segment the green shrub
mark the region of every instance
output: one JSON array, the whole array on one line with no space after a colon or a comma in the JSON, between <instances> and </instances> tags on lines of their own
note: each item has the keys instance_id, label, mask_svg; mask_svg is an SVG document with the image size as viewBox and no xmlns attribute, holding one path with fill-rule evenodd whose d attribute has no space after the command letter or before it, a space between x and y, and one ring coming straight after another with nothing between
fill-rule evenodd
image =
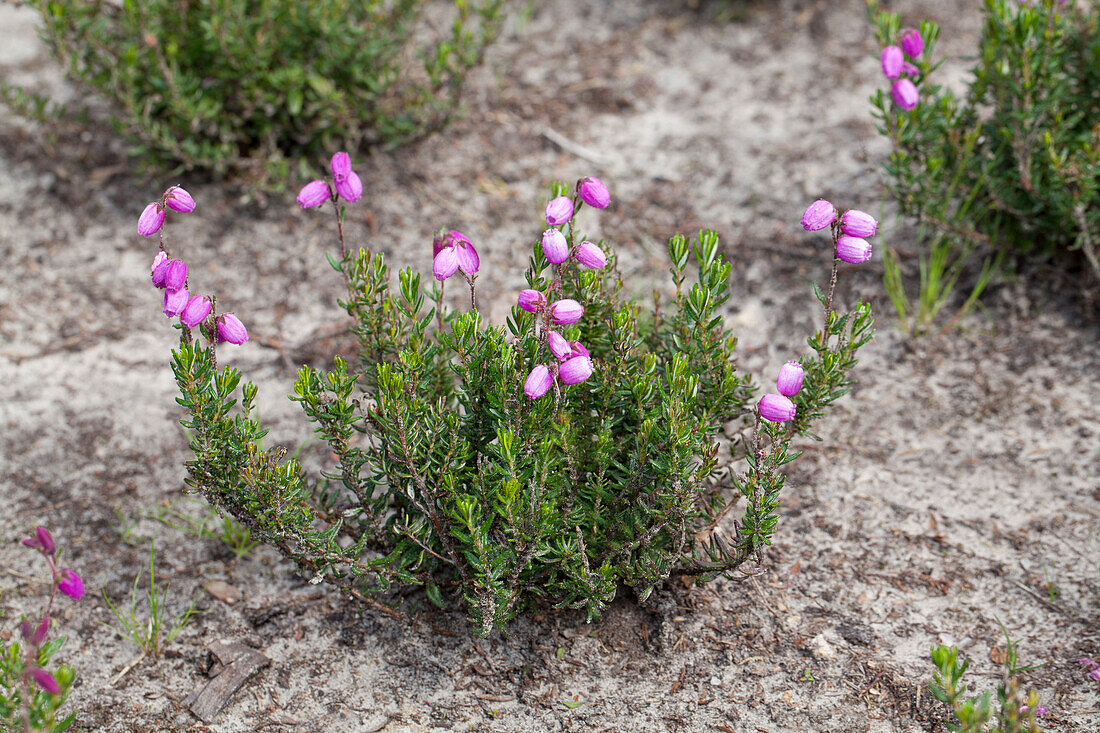
<instances>
[{"instance_id":1,"label":"green shrub","mask_svg":"<svg viewBox=\"0 0 1100 733\"><path fill-rule=\"evenodd\" d=\"M920 91L920 101L912 111L902 110L883 89L871 99L879 131L890 139L893 149L885 166L887 185L904 214L916 218L929 235L930 248L922 259L922 292L934 304L949 292L962 267L973 261L1003 255L1053 256L1074 250L1100 278L1100 13L1093 5L1044 0L1028 3L1013 0L985 0L984 25L969 88L961 97L932 81L941 62L932 62L932 50L941 28L926 20L920 28L925 43L924 55L910 60L918 68L912 79ZM882 46L898 42L899 16L880 12L873 0L868 4Z\"/></svg>"},{"instance_id":2,"label":"green shrub","mask_svg":"<svg viewBox=\"0 0 1100 733\"><path fill-rule=\"evenodd\" d=\"M98 0L37 0L43 20L42 36L75 77L116 103L116 125L134 144L134 152L145 162L214 172L285 177L290 159L313 158L326 149L403 141L444 125L454 113L467 70L479 62L484 49L499 29L503 0L454 0L447 15L450 29L434 35L425 30L424 16L440 9L419 0L126 0L120 6Z\"/></svg>"},{"instance_id":3,"label":"green shrub","mask_svg":"<svg viewBox=\"0 0 1100 733\"><path fill-rule=\"evenodd\" d=\"M758 562L776 529L784 465L798 456L788 449L847 389L857 350L871 338L872 316L866 303L843 315L831 308L837 261L828 294L816 291L824 309L823 329L808 339L813 353L800 359L805 379L787 414L762 420L750 378L736 371L733 339L719 311L730 296L731 265L722 261L717 235L705 230L692 240L676 235L668 244L675 295L646 307L627 298L613 263L590 271L569 258L553 266L537 243L526 276L528 285L504 326L491 326L477 309L476 274L467 274L470 311L445 307L443 283L425 287L418 273L403 269L393 290L383 255L348 250L340 234L341 257L329 259L348 287L346 305L359 345L358 360L336 359L333 369L300 368L293 394L337 461L316 483L280 450L260 447L266 432L252 414L258 389L232 367L218 367L214 313L197 311L197 337L185 327L172 361L192 450L188 483L247 527L254 538L277 547L320 582L327 579L360 598L398 585L422 585L429 600L442 607L447 597L463 602L481 633L487 633L539 599L597 617L625 584L643 601L672 573L705 581L724 574L744 580L746 561ZM605 244L583 243L573 217L560 233L553 227L543 236L572 252L589 251L588 268L599 264ZM447 247L459 242L466 257L474 245L454 232L438 239L433 273L444 280L460 267ZM303 206L322 205L324 182L314 181L298 197ZM739 503L742 519L719 526ZM558 298L577 317L558 316ZM239 325L235 344L247 337Z\"/></svg>"}]
</instances>

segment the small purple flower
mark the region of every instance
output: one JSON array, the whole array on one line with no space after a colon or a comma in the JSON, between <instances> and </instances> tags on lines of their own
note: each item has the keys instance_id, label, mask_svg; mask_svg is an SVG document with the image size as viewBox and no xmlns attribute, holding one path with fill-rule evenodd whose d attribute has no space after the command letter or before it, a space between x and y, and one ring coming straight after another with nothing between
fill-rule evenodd
<instances>
[{"instance_id":1,"label":"small purple flower","mask_svg":"<svg viewBox=\"0 0 1100 733\"><path fill-rule=\"evenodd\" d=\"M46 616L35 628L29 621L25 620L21 623L20 631L24 641L36 648L40 646L44 641L51 623L50 617Z\"/></svg>"},{"instance_id":2,"label":"small purple flower","mask_svg":"<svg viewBox=\"0 0 1100 733\"><path fill-rule=\"evenodd\" d=\"M188 290L185 286L175 290L166 290L164 295L163 312L168 318L179 316L182 311L187 304L190 298Z\"/></svg>"},{"instance_id":3,"label":"small purple flower","mask_svg":"<svg viewBox=\"0 0 1100 733\"><path fill-rule=\"evenodd\" d=\"M243 344L249 338L244 324L232 313L220 314L216 319L217 339L218 343L227 342L237 345Z\"/></svg>"},{"instance_id":4,"label":"small purple flower","mask_svg":"<svg viewBox=\"0 0 1100 733\"><path fill-rule=\"evenodd\" d=\"M548 335L548 344L551 351L561 362L567 359L572 355L573 350L569 342L557 332L551 331Z\"/></svg>"},{"instance_id":5,"label":"small purple flower","mask_svg":"<svg viewBox=\"0 0 1100 733\"><path fill-rule=\"evenodd\" d=\"M840 237L836 244L836 257L844 262L852 264L859 264L868 261L872 255L872 247L865 239L845 235Z\"/></svg>"},{"instance_id":6,"label":"small purple flower","mask_svg":"<svg viewBox=\"0 0 1100 733\"><path fill-rule=\"evenodd\" d=\"M902 49L897 46L891 45L884 48L881 53L881 66L883 74L889 79L897 79L901 74L904 57Z\"/></svg>"},{"instance_id":7,"label":"small purple flower","mask_svg":"<svg viewBox=\"0 0 1100 733\"><path fill-rule=\"evenodd\" d=\"M558 229L551 228L546 230L542 236L542 241L543 253L547 260L554 264L560 264L569 258L569 249L567 240L564 234Z\"/></svg>"},{"instance_id":8,"label":"small purple flower","mask_svg":"<svg viewBox=\"0 0 1100 733\"><path fill-rule=\"evenodd\" d=\"M60 687L57 681L51 674L41 667L34 666L27 669L27 673L34 681L34 682L46 692L55 695L60 692Z\"/></svg>"},{"instance_id":9,"label":"small purple flower","mask_svg":"<svg viewBox=\"0 0 1100 733\"><path fill-rule=\"evenodd\" d=\"M335 185L336 192L339 196L350 202L356 202L361 198L363 189L362 183L360 177L352 170L344 180L336 180Z\"/></svg>"},{"instance_id":10,"label":"small purple flower","mask_svg":"<svg viewBox=\"0 0 1100 733\"><path fill-rule=\"evenodd\" d=\"M334 178L337 182L347 179L352 172L349 153L343 152L337 152L331 159L330 163Z\"/></svg>"},{"instance_id":11,"label":"small purple flower","mask_svg":"<svg viewBox=\"0 0 1100 733\"><path fill-rule=\"evenodd\" d=\"M518 306L523 310L533 313L537 313L546 307L547 300L544 294L538 290L530 289L523 289L518 296Z\"/></svg>"},{"instance_id":12,"label":"small purple flower","mask_svg":"<svg viewBox=\"0 0 1100 733\"><path fill-rule=\"evenodd\" d=\"M835 221L837 214L835 207L829 202L823 199L819 199L811 204L805 211L801 220L801 224L804 230L809 231L817 231L825 228L829 226Z\"/></svg>"},{"instance_id":13,"label":"small purple flower","mask_svg":"<svg viewBox=\"0 0 1100 733\"><path fill-rule=\"evenodd\" d=\"M80 577L75 571L70 568L65 568L60 573L60 579L57 585L59 591L74 600L78 601L83 597L85 590L84 585Z\"/></svg>"},{"instance_id":14,"label":"small purple flower","mask_svg":"<svg viewBox=\"0 0 1100 733\"><path fill-rule=\"evenodd\" d=\"M164 286L167 290L178 290L186 285L188 269L187 264L180 260L170 259L165 263Z\"/></svg>"},{"instance_id":15,"label":"small purple flower","mask_svg":"<svg viewBox=\"0 0 1100 733\"><path fill-rule=\"evenodd\" d=\"M199 295L191 297L181 312L180 315L181 322L188 328L195 328L208 317L212 309L212 305L210 300L207 296Z\"/></svg>"},{"instance_id":16,"label":"small purple flower","mask_svg":"<svg viewBox=\"0 0 1100 733\"><path fill-rule=\"evenodd\" d=\"M182 213L191 213L196 207L196 203L191 195L184 189L178 186L172 186L165 191L164 198L165 205L172 210Z\"/></svg>"},{"instance_id":17,"label":"small purple flower","mask_svg":"<svg viewBox=\"0 0 1100 733\"><path fill-rule=\"evenodd\" d=\"M300 191L297 197L297 202L302 209L312 208L320 205L331 198L332 194L330 187L325 181L317 179L306 184Z\"/></svg>"},{"instance_id":18,"label":"small purple flower","mask_svg":"<svg viewBox=\"0 0 1100 733\"><path fill-rule=\"evenodd\" d=\"M574 206L571 199L566 196L560 196L551 200L547 205L545 211L545 216L547 223L551 226L559 226L566 223L572 218L574 211Z\"/></svg>"},{"instance_id":19,"label":"small purple flower","mask_svg":"<svg viewBox=\"0 0 1100 733\"><path fill-rule=\"evenodd\" d=\"M554 302L549 306L549 310L552 322L558 325L565 325L573 323L579 320L583 314L584 310L582 306L576 301L571 299L563 299Z\"/></svg>"},{"instance_id":20,"label":"small purple flower","mask_svg":"<svg viewBox=\"0 0 1100 733\"><path fill-rule=\"evenodd\" d=\"M442 282L457 272L459 265L458 256L456 250L452 247L445 247L433 258L433 276L438 280Z\"/></svg>"},{"instance_id":21,"label":"small purple flower","mask_svg":"<svg viewBox=\"0 0 1100 733\"><path fill-rule=\"evenodd\" d=\"M892 85L891 92L893 100L898 107L905 111L910 111L916 107L919 101L919 94L915 84L909 79L903 78L898 80Z\"/></svg>"},{"instance_id":22,"label":"small purple flower","mask_svg":"<svg viewBox=\"0 0 1100 733\"><path fill-rule=\"evenodd\" d=\"M917 77L920 73L920 69L915 65L907 61L903 63L902 69L902 73L907 76L913 77Z\"/></svg>"},{"instance_id":23,"label":"small purple flower","mask_svg":"<svg viewBox=\"0 0 1100 733\"><path fill-rule=\"evenodd\" d=\"M600 179L593 177L585 177L578 182L577 189L582 200L587 204L595 208L602 209L606 208L610 202L609 192L607 188Z\"/></svg>"},{"instance_id":24,"label":"small purple flower","mask_svg":"<svg viewBox=\"0 0 1100 733\"><path fill-rule=\"evenodd\" d=\"M595 244L587 240L585 240L575 247L573 254L576 260L583 266L589 269L601 269L607 265L607 258L603 251Z\"/></svg>"},{"instance_id":25,"label":"small purple flower","mask_svg":"<svg viewBox=\"0 0 1100 733\"><path fill-rule=\"evenodd\" d=\"M790 420L795 416L796 408L793 402L784 395L773 393L767 393L759 400L759 411L762 418L774 422L785 422Z\"/></svg>"},{"instance_id":26,"label":"small purple flower","mask_svg":"<svg viewBox=\"0 0 1100 733\"><path fill-rule=\"evenodd\" d=\"M569 341L569 345L572 349L571 356L589 356L588 350L577 340Z\"/></svg>"},{"instance_id":27,"label":"small purple flower","mask_svg":"<svg viewBox=\"0 0 1100 733\"><path fill-rule=\"evenodd\" d=\"M866 237L873 236L877 230L877 222L871 215L859 210L848 210L841 217L840 223L841 233L855 237Z\"/></svg>"},{"instance_id":28,"label":"small purple flower","mask_svg":"<svg viewBox=\"0 0 1100 733\"><path fill-rule=\"evenodd\" d=\"M23 544L34 549L39 549L46 555L53 555L56 549L55 543L49 531L43 527L37 526L33 537L22 539Z\"/></svg>"},{"instance_id":29,"label":"small purple flower","mask_svg":"<svg viewBox=\"0 0 1100 733\"><path fill-rule=\"evenodd\" d=\"M138 231L140 235L147 237L159 231L165 220L166 214L164 210L159 204L154 202L147 205L140 216L138 224Z\"/></svg>"},{"instance_id":30,"label":"small purple flower","mask_svg":"<svg viewBox=\"0 0 1100 733\"><path fill-rule=\"evenodd\" d=\"M441 236L437 236L433 241L433 275L440 281L445 280L460 269L468 276L476 275L479 268L479 257L470 239L457 230L453 230Z\"/></svg>"},{"instance_id":31,"label":"small purple flower","mask_svg":"<svg viewBox=\"0 0 1100 733\"><path fill-rule=\"evenodd\" d=\"M167 271L166 267L161 267L168 261L168 255L164 250L160 250L157 254L151 264L151 275L152 283L159 288L164 288L164 277ZM160 271L158 276L158 268Z\"/></svg>"},{"instance_id":32,"label":"small purple flower","mask_svg":"<svg viewBox=\"0 0 1100 733\"><path fill-rule=\"evenodd\" d=\"M898 36L898 41L901 49L905 54L911 58L916 58L920 56L924 49L924 44L922 36L918 30L911 28L906 28L901 30Z\"/></svg>"},{"instance_id":33,"label":"small purple flower","mask_svg":"<svg viewBox=\"0 0 1100 733\"><path fill-rule=\"evenodd\" d=\"M525 395L531 399L537 399L543 396L549 389L553 383L554 378L546 365L538 365L532 369L525 381L524 388Z\"/></svg>"},{"instance_id":34,"label":"small purple flower","mask_svg":"<svg viewBox=\"0 0 1100 733\"><path fill-rule=\"evenodd\" d=\"M782 395L788 397L792 397L798 393L803 383L804 377L804 371L802 366L798 362L788 361L780 369L777 381L778 392Z\"/></svg>"},{"instance_id":35,"label":"small purple flower","mask_svg":"<svg viewBox=\"0 0 1100 733\"><path fill-rule=\"evenodd\" d=\"M593 372L593 363L590 357L586 355L578 355L569 359L562 364L559 370L559 376L564 384L568 385L577 384L586 380Z\"/></svg>"}]
</instances>

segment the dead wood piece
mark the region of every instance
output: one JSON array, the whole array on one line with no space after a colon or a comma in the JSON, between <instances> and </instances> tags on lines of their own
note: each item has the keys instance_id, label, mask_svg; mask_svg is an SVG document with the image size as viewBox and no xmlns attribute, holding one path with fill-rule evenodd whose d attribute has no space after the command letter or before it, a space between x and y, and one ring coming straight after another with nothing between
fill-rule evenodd
<instances>
[{"instance_id":1,"label":"dead wood piece","mask_svg":"<svg viewBox=\"0 0 1100 733\"><path fill-rule=\"evenodd\" d=\"M189 694L183 701L190 711L205 723L211 723L228 702L251 676L271 662L270 658L258 651L239 642L221 640L210 643L207 648L221 664L214 665L212 672L215 676L205 685Z\"/></svg>"}]
</instances>

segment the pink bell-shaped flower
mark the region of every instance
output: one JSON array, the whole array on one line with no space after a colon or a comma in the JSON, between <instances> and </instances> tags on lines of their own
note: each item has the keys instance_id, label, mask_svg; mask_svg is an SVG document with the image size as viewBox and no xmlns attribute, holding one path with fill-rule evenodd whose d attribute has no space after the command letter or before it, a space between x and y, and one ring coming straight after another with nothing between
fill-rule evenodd
<instances>
[{"instance_id":1,"label":"pink bell-shaped flower","mask_svg":"<svg viewBox=\"0 0 1100 733\"><path fill-rule=\"evenodd\" d=\"M552 322L558 325L565 325L574 323L582 317L584 311L583 307L577 301L570 299L564 299L553 302L549 307L549 310Z\"/></svg>"},{"instance_id":2,"label":"pink bell-shaped flower","mask_svg":"<svg viewBox=\"0 0 1100 733\"><path fill-rule=\"evenodd\" d=\"M182 287L174 290L166 289L163 304L163 311L164 315L171 318L179 315L187 304L190 298L187 287Z\"/></svg>"},{"instance_id":3,"label":"pink bell-shaped flower","mask_svg":"<svg viewBox=\"0 0 1100 733\"><path fill-rule=\"evenodd\" d=\"M300 191L297 197L297 202L302 209L312 208L322 204L331 198L332 193L328 183L318 179L306 184Z\"/></svg>"},{"instance_id":4,"label":"pink bell-shaped flower","mask_svg":"<svg viewBox=\"0 0 1100 733\"><path fill-rule=\"evenodd\" d=\"M844 262L852 264L859 264L868 261L872 255L872 246L865 240L861 238L849 236L841 236L836 243L836 257Z\"/></svg>"},{"instance_id":5,"label":"pink bell-shaped flower","mask_svg":"<svg viewBox=\"0 0 1100 733\"><path fill-rule=\"evenodd\" d=\"M589 269L601 269L607 265L607 258L603 251L595 244L589 240L584 240L574 248L574 257L581 265Z\"/></svg>"},{"instance_id":6,"label":"pink bell-shaped flower","mask_svg":"<svg viewBox=\"0 0 1100 733\"><path fill-rule=\"evenodd\" d=\"M537 399L545 395L553 383L554 378L547 366L543 365L538 365L532 369L525 381L524 388L524 392L527 397L531 399Z\"/></svg>"},{"instance_id":7,"label":"pink bell-shaped flower","mask_svg":"<svg viewBox=\"0 0 1100 733\"><path fill-rule=\"evenodd\" d=\"M523 289L518 296L518 306L523 310L533 313L537 313L546 307L547 301L546 297L542 292L532 289Z\"/></svg>"},{"instance_id":8,"label":"pink bell-shaped flower","mask_svg":"<svg viewBox=\"0 0 1100 733\"><path fill-rule=\"evenodd\" d=\"M191 195L185 190L178 186L172 186L165 191L164 198L164 202L167 207L175 211L182 213L191 213L196 207L196 203Z\"/></svg>"},{"instance_id":9,"label":"pink bell-shaped flower","mask_svg":"<svg viewBox=\"0 0 1100 733\"><path fill-rule=\"evenodd\" d=\"M551 200L547 205L545 211L545 216L547 223L551 226L559 226L566 223L572 218L574 211L574 206L571 199L566 196L560 196Z\"/></svg>"},{"instance_id":10,"label":"pink bell-shaped flower","mask_svg":"<svg viewBox=\"0 0 1100 733\"><path fill-rule=\"evenodd\" d=\"M140 235L147 237L159 231L165 221L166 213L160 204L154 202L147 205L140 216L138 224L138 231Z\"/></svg>"},{"instance_id":11,"label":"pink bell-shaped flower","mask_svg":"<svg viewBox=\"0 0 1100 733\"><path fill-rule=\"evenodd\" d=\"M569 258L569 249L567 240L564 234L558 229L551 228L546 230L542 236L542 243L543 253L547 260L554 264L560 264Z\"/></svg>"},{"instance_id":12,"label":"pink bell-shaped flower","mask_svg":"<svg viewBox=\"0 0 1100 733\"><path fill-rule=\"evenodd\" d=\"M872 236L876 233L878 222L870 215L865 212L858 210L848 210L841 217L841 222L840 227L843 234L856 237L867 237Z\"/></svg>"},{"instance_id":13,"label":"pink bell-shaped flower","mask_svg":"<svg viewBox=\"0 0 1100 733\"><path fill-rule=\"evenodd\" d=\"M70 568L65 568L59 573L60 579L57 584L58 590L65 595L77 601L83 597L85 590L83 582L78 574Z\"/></svg>"},{"instance_id":14,"label":"pink bell-shaped flower","mask_svg":"<svg viewBox=\"0 0 1100 733\"><path fill-rule=\"evenodd\" d=\"M562 364L559 370L559 376L563 383L570 385L577 384L586 380L593 372L593 363L590 357L586 355L578 355L569 359Z\"/></svg>"},{"instance_id":15,"label":"pink bell-shaped flower","mask_svg":"<svg viewBox=\"0 0 1100 733\"><path fill-rule=\"evenodd\" d=\"M780 369L777 381L778 390L780 394L787 397L791 397L797 394L801 388L804 378L804 369L798 362L788 361Z\"/></svg>"},{"instance_id":16,"label":"pink bell-shaped flower","mask_svg":"<svg viewBox=\"0 0 1100 733\"><path fill-rule=\"evenodd\" d=\"M610 202L609 192L607 188L600 179L593 177L585 177L580 180L577 187L581 199L587 204L595 208L602 209L607 208Z\"/></svg>"},{"instance_id":17,"label":"pink bell-shaped flower","mask_svg":"<svg viewBox=\"0 0 1100 733\"><path fill-rule=\"evenodd\" d=\"M247 330L239 318L232 313L225 313L216 317L217 343L228 342L237 345L243 344L248 338Z\"/></svg>"},{"instance_id":18,"label":"pink bell-shaped flower","mask_svg":"<svg viewBox=\"0 0 1100 733\"><path fill-rule=\"evenodd\" d=\"M829 226L835 221L837 214L835 207L829 202L823 199L819 199L811 204L805 211L801 220L801 225L805 231L817 231L825 228Z\"/></svg>"},{"instance_id":19,"label":"pink bell-shaped flower","mask_svg":"<svg viewBox=\"0 0 1100 733\"><path fill-rule=\"evenodd\" d=\"M768 393L761 398L759 404L759 411L762 418L774 422L785 422L790 420L796 415L796 407L793 402L784 395L773 393Z\"/></svg>"}]
</instances>

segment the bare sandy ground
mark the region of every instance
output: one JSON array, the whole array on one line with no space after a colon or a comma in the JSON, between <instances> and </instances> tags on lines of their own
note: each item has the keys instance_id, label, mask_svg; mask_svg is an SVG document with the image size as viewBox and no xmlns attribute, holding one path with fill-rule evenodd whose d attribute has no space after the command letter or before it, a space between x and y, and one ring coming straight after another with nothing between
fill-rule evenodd
<instances>
[{"instance_id":1,"label":"bare sandy ground","mask_svg":"<svg viewBox=\"0 0 1100 733\"><path fill-rule=\"evenodd\" d=\"M262 548L238 562L215 541L197 539L146 517L161 505L181 502L186 448L167 359L174 340L147 276L154 245L135 234L137 213L169 183L187 184L200 208L171 224L171 243L191 263L191 279L248 322L254 340L228 357L258 384L272 443L299 449L311 465L325 460L287 395L295 367L345 347L339 283L323 259L335 245L327 216L297 210L290 195L257 201L224 184L137 177L119 142L101 127L53 136L0 108L0 491L7 519L0 531L0 626L7 631L43 597L42 562L16 542L38 523L50 526L92 592L63 611L64 657L81 674L71 701L82 730L351 731L493 730L498 731L937 731L945 713L927 691L932 643L957 643L971 659L975 686L994 685L1000 621L1019 639L1023 663L1046 665L1024 677L1041 692L1050 731L1100 730L1100 689L1074 663L1100 654L1100 419L1100 341L1096 320L1054 275L1040 272L995 288L959 330L911 343L892 329L878 261L843 272L841 298L875 301L880 333L863 355L856 388L820 427L824 438L793 465L776 541L761 582L689 588L671 582L645 610L625 594L598 623L544 609L515 623L509 636L473 639L461 612L420 611L418 625L405 625L309 583L275 553ZM758 2L736 24L715 24L671 1L551 2L514 11L503 37L471 80L465 117L448 132L411 148L355 161L365 183L365 200L351 211L351 241L387 251L395 265L429 270L431 230L455 226L475 238L483 259L482 300L499 323L518 290L547 182L597 174L610 185L615 204L592 227L622 253L630 285L642 294L664 282L664 240L673 232L716 227L736 268L729 314L741 338L743 366L767 376L799 352L818 315L807 283L827 275L828 248L796 226L802 208L817 196L884 215L884 241L912 254L914 231L894 222L876 173L886 149L874 133L866 100L881 79L860 0ZM159 575L172 583L170 606L179 611L197 596L202 610L160 660L143 659L110 684L139 654L111 631L100 588L117 601L148 560L148 540L156 539ZM272 660L207 728L180 704L206 678L206 644L222 637L258 647ZM81 104L35 37L32 10L0 5L0 74ZM980 27L979 2L890 2L911 24L929 16L944 24L943 51L971 53ZM214 580L234 586L241 598L231 605L203 590ZM945 71L959 82L966 64L956 62Z\"/></svg>"}]
</instances>

